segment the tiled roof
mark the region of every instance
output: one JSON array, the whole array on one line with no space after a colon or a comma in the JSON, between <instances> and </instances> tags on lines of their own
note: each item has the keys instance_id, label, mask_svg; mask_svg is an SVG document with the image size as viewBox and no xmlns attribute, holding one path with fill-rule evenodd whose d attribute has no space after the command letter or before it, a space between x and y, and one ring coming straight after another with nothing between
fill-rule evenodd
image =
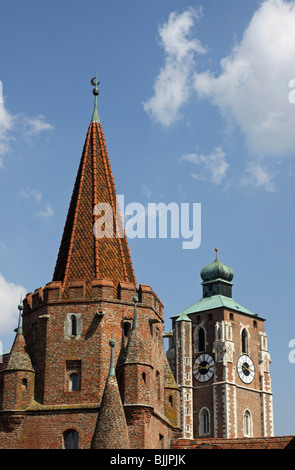
<instances>
[{"instance_id":1,"label":"tiled roof","mask_svg":"<svg viewBox=\"0 0 295 470\"><path fill-rule=\"evenodd\" d=\"M116 213L116 191L102 127L99 122L91 122L89 126L78 171L62 239L53 277L53 281L62 281L65 290L71 281L84 280L88 283L93 279L108 279L113 281L116 286L121 281L136 284L131 258L125 233L122 238L116 237L116 222L120 223L121 213ZM94 208L99 203L107 203L112 208L113 218L113 236L100 238L94 236L93 228L98 216L93 214Z\"/></svg>"}]
</instances>

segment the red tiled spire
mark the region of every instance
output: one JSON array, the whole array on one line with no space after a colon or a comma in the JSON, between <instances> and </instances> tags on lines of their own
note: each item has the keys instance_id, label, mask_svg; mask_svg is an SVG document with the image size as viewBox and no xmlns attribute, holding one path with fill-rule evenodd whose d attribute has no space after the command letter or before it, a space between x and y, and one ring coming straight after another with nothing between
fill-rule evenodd
<instances>
[{"instance_id":1,"label":"red tiled spire","mask_svg":"<svg viewBox=\"0 0 295 470\"><path fill-rule=\"evenodd\" d=\"M120 281L134 283L136 286L136 282L126 236L123 229L123 236L116 238L116 225L122 226L121 214L116 205L117 196L103 131L97 112L95 95L95 106L92 121L89 126L78 171L61 243L54 274L53 281L62 281L64 290L73 281L84 280L88 283L95 279L110 279L117 286ZM94 208L99 203L107 203L111 209L113 217L113 236L100 238L96 237L93 230L95 222L99 219L99 215L94 215ZM99 210L99 214L104 216L105 222L107 217ZM94 90L94 95L98 94L97 86Z\"/></svg>"}]
</instances>

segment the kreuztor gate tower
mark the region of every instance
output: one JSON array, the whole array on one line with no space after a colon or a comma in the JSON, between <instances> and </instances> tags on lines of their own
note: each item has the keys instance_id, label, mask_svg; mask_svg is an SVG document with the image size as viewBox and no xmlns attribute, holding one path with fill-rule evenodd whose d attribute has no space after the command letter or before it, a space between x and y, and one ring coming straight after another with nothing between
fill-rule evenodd
<instances>
[{"instance_id":1,"label":"kreuztor gate tower","mask_svg":"<svg viewBox=\"0 0 295 470\"><path fill-rule=\"evenodd\" d=\"M131 258L118 207L116 191L104 136L97 109L98 84L95 77L92 82L95 99L94 110L87 134L73 191L52 281L26 296L20 308L20 322L12 349L5 354L0 375L0 448L119 448L168 448L171 439L180 434L180 409L179 392L165 355L163 341L163 305L149 285L137 285ZM97 204L106 204L112 211L105 213L97 209ZM114 232L101 236L111 222ZM111 349L112 365L110 369Z\"/></svg>"}]
</instances>

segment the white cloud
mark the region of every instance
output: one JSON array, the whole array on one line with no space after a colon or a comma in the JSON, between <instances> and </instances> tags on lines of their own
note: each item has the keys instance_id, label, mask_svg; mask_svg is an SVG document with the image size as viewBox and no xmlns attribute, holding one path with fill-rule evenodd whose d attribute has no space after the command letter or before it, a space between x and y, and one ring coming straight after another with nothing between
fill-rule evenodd
<instances>
[{"instance_id":1,"label":"white cloud","mask_svg":"<svg viewBox=\"0 0 295 470\"><path fill-rule=\"evenodd\" d=\"M45 205L47 206L43 209L39 211L35 214L35 216L45 220L47 220L54 216L54 212L51 206L49 205Z\"/></svg>"},{"instance_id":2,"label":"white cloud","mask_svg":"<svg viewBox=\"0 0 295 470\"><path fill-rule=\"evenodd\" d=\"M172 12L169 16L168 22L159 28L160 41L166 56L165 63L154 83L154 96L144 103L143 102L144 109L152 119L159 122L165 126L169 126L179 118L179 111L182 105L187 102L190 91L190 83L193 70L195 66L194 54L205 54L205 49L198 39L189 37L195 19L199 19L202 14L202 10L200 6L199 8L190 8L182 13Z\"/></svg>"},{"instance_id":3,"label":"white cloud","mask_svg":"<svg viewBox=\"0 0 295 470\"><path fill-rule=\"evenodd\" d=\"M260 6L253 16L239 44L235 47L230 55L221 60L221 72L217 77L210 71L202 73L195 73L194 86L199 95L210 99L220 110L223 115L231 119L242 131L253 154L265 156L294 152L295 148L295 105L290 104L288 97L290 91L288 87L289 81L295 77L294 61L295 53L295 1L288 2L283 0L266 0Z\"/></svg>"},{"instance_id":4,"label":"white cloud","mask_svg":"<svg viewBox=\"0 0 295 470\"><path fill-rule=\"evenodd\" d=\"M50 124L45 122L45 116L41 115L34 118L30 118L25 116L23 118L23 131L24 135L28 136L31 135L36 135L44 131L52 130L54 127Z\"/></svg>"},{"instance_id":5,"label":"white cloud","mask_svg":"<svg viewBox=\"0 0 295 470\"><path fill-rule=\"evenodd\" d=\"M0 169L4 166L2 157L10 151L10 142L16 138L16 136L21 137L20 136L24 137L35 136L42 132L52 130L53 126L45 121L45 117L42 115L32 118L22 114L16 114L14 115L8 111L5 102L3 95L3 87L1 79L0 82Z\"/></svg>"},{"instance_id":6,"label":"white cloud","mask_svg":"<svg viewBox=\"0 0 295 470\"><path fill-rule=\"evenodd\" d=\"M0 166L1 168L3 166L3 162L1 157L7 153L10 149L10 147L9 143L12 138L10 134L9 133L13 127L15 122L15 117L10 114L7 110L4 104L3 100L1 101L0 102Z\"/></svg>"},{"instance_id":7,"label":"white cloud","mask_svg":"<svg viewBox=\"0 0 295 470\"><path fill-rule=\"evenodd\" d=\"M32 199L36 201L38 203L42 201L42 193L36 190L31 188L27 188L20 191L17 195L17 199Z\"/></svg>"},{"instance_id":8,"label":"white cloud","mask_svg":"<svg viewBox=\"0 0 295 470\"><path fill-rule=\"evenodd\" d=\"M152 194L150 187L145 184L143 185L142 186L142 190L143 194L146 198L150 199L150 198Z\"/></svg>"},{"instance_id":9,"label":"white cloud","mask_svg":"<svg viewBox=\"0 0 295 470\"><path fill-rule=\"evenodd\" d=\"M207 155L200 153L194 153L186 154L182 156L182 160L195 164L200 166L200 171L197 173L191 173L194 178L212 182L213 183L219 185L226 175L229 168L229 164L226 160L226 155L221 147L215 147L213 151Z\"/></svg>"},{"instance_id":10,"label":"white cloud","mask_svg":"<svg viewBox=\"0 0 295 470\"><path fill-rule=\"evenodd\" d=\"M274 175L269 169L269 162L273 160L282 163L287 158L295 158L295 70L294 66L295 50L295 0L265 0L260 2L239 40L228 55L224 56L220 63L220 71L210 70L203 72L198 71L197 54L207 53L200 40L193 36L193 27L202 15L202 8L189 9L181 13L172 12L167 22L159 28L160 43L165 53L165 62L154 83L154 96L144 103L144 108L151 118L167 127L171 125L181 118L184 107L195 94L205 99L218 108L227 126L226 131L231 133L236 127L244 137L249 153L249 163L245 162L245 172L242 176L242 182L271 191L275 190ZM192 175L196 178L209 180L218 184L228 171L228 162L221 160L215 172L210 164L214 153L210 156L199 153L191 154L192 161L203 167L201 171ZM236 180L241 180L239 175Z\"/></svg>"},{"instance_id":11,"label":"white cloud","mask_svg":"<svg viewBox=\"0 0 295 470\"><path fill-rule=\"evenodd\" d=\"M1 273L0 275L0 303L1 307L0 324L0 334L3 335L13 329L17 326L18 316L18 311L17 307L19 303L21 296L23 299L27 291L23 286L17 285L12 282L7 281Z\"/></svg>"},{"instance_id":12,"label":"white cloud","mask_svg":"<svg viewBox=\"0 0 295 470\"><path fill-rule=\"evenodd\" d=\"M29 187L25 189L23 189L16 195L16 199L19 200L25 200L32 201L37 205L43 207L38 210L38 211L34 213L34 216L40 218L44 220L47 220L54 216L54 211L51 206L47 203L43 203L43 196L41 192L35 189Z\"/></svg>"},{"instance_id":13,"label":"white cloud","mask_svg":"<svg viewBox=\"0 0 295 470\"><path fill-rule=\"evenodd\" d=\"M274 175L270 173L267 169L262 167L260 164L256 164L252 163L246 170L241 180L242 185L246 186L250 186L263 189L268 192L273 192L277 189L273 181Z\"/></svg>"}]
</instances>

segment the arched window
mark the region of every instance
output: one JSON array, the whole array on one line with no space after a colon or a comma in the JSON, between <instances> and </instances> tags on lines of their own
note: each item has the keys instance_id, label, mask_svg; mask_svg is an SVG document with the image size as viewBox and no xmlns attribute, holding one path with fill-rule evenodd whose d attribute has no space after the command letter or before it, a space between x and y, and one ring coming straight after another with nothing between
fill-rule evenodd
<instances>
[{"instance_id":1,"label":"arched window","mask_svg":"<svg viewBox=\"0 0 295 470\"><path fill-rule=\"evenodd\" d=\"M200 326L198 333L198 351L200 352L205 350L205 332L203 328L201 327Z\"/></svg>"},{"instance_id":2,"label":"arched window","mask_svg":"<svg viewBox=\"0 0 295 470\"><path fill-rule=\"evenodd\" d=\"M248 333L246 329L247 328L243 328L241 335L241 339L242 351L243 354L248 354L249 352L249 342Z\"/></svg>"},{"instance_id":3,"label":"arched window","mask_svg":"<svg viewBox=\"0 0 295 470\"><path fill-rule=\"evenodd\" d=\"M123 327L124 337L129 338L131 331L131 323L129 321L125 321L127 322L124 322Z\"/></svg>"},{"instance_id":4,"label":"arched window","mask_svg":"<svg viewBox=\"0 0 295 470\"><path fill-rule=\"evenodd\" d=\"M79 376L77 372L74 372L70 374L69 379L69 391L78 391L80 387L79 380Z\"/></svg>"},{"instance_id":5,"label":"arched window","mask_svg":"<svg viewBox=\"0 0 295 470\"><path fill-rule=\"evenodd\" d=\"M200 436L204 436L209 434L210 432L210 416L209 411L207 408L203 408L200 410L199 421L199 432Z\"/></svg>"},{"instance_id":6,"label":"arched window","mask_svg":"<svg viewBox=\"0 0 295 470\"><path fill-rule=\"evenodd\" d=\"M76 336L77 334L77 319L75 315L72 315L71 318L71 336Z\"/></svg>"},{"instance_id":7,"label":"arched window","mask_svg":"<svg viewBox=\"0 0 295 470\"><path fill-rule=\"evenodd\" d=\"M195 342L195 352L201 352L205 351L205 342L206 344L205 337L205 329L201 326L196 329L194 334Z\"/></svg>"},{"instance_id":8,"label":"arched window","mask_svg":"<svg viewBox=\"0 0 295 470\"><path fill-rule=\"evenodd\" d=\"M244 436L247 437L251 437L252 435L252 421L251 414L249 410L245 410L243 420L243 426Z\"/></svg>"},{"instance_id":9,"label":"arched window","mask_svg":"<svg viewBox=\"0 0 295 470\"><path fill-rule=\"evenodd\" d=\"M79 433L75 430L71 429L64 432L64 448L67 449L78 449Z\"/></svg>"},{"instance_id":10,"label":"arched window","mask_svg":"<svg viewBox=\"0 0 295 470\"><path fill-rule=\"evenodd\" d=\"M27 379L25 378L22 379L21 389L24 391L28 390L27 389Z\"/></svg>"}]
</instances>

